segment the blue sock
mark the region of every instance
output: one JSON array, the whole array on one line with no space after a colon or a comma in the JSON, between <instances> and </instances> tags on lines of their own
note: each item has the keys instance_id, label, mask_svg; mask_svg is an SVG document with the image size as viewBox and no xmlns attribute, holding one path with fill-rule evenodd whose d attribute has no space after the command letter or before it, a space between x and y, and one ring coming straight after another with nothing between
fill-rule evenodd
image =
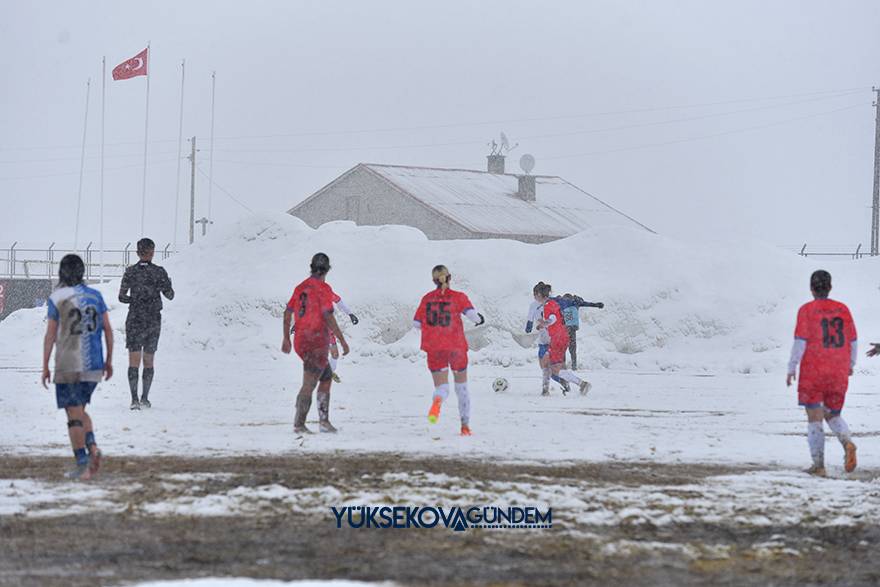
<instances>
[{"instance_id":1,"label":"blue sock","mask_svg":"<svg viewBox=\"0 0 880 587\"><path fill-rule=\"evenodd\" d=\"M74 453L77 465L88 465L88 458L87 453L85 448L81 448L79 449L75 449Z\"/></svg>"},{"instance_id":2,"label":"blue sock","mask_svg":"<svg viewBox=\"0 0 880 587\"><path fill-rule=\"evenodd\" d=\"M95 436L93 431L90 431L85 433L85 443L86 447L88 447L96 444Z\"/></svg>"}]
</instances>

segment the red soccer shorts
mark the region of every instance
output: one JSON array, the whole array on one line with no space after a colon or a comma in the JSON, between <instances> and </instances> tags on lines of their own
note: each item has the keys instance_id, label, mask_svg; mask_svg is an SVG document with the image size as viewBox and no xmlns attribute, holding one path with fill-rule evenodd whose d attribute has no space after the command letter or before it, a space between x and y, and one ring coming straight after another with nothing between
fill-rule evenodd
<instances>
[{"instance_id":1,"label":"red soccer shorts","mask_svg":"<svg viewBox=\"0 0 880 587\"><path fill-rule=\"evenodd\" d=\"M817 374L811 374L800 379L798 385L798 404L807 408L816 408L823 405L829 412L840 412L843 407L848 386L848 374L837 375Z\"/></svg>"},{"instance_id":2,"label":"red soccer shorts","mask_svg":"<svg viewBox=\"0 0 880 587\"><path fill-rule=\"evenodd\" d=\"M565 353L568 348L569 342L568 338L560 338L562 337L552 339L549 348L549 358L550 364L559 364L565 362Z\"/></svg>"},{"instance_id":3,"label":"red soccer shorts","mask_svg":"<svg viewBox=\"0 0 880 587\"><path fill-rule=\"evenodd\" d=\"M429 370L433 372L441 371L449 367L454 371L463 371L467 369L468 365L468 360L467 351L433 351L427 353L427 362Z\"/></svg>"},{"instance_id":4,"label":"red soccer shorts","mask_svg":"<svg viewBox=\"0 0 880 587\"><path fill-rule=\"evenodd\" d=\"M315 347L303 345L296 345L295 351L302 360L304 370L311 373L321 375L326 371L329 371L329 347L323 345L319 347Z\"/></svg>"}]
</instances>

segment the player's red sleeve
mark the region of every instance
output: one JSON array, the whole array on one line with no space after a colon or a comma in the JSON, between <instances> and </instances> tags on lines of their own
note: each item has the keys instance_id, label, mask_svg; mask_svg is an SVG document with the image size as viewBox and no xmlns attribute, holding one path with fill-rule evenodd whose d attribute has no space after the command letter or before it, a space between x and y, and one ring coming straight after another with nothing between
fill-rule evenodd
<instances>
[{"instance_id":1,"label":"player's red sleeve","mask_svg":"<svg viewBox=\"0 0 880 587\"><path fill-rule=\"evenodd\" d=\"M466 294L459 292L460 293L458 301L460 308L460 313L463 313L470 309L474 309L474 305L471 302Z\"/></svg>"},{"instance_id":2,"label":"player's red sleeve","mask_svg":"<svg viewBox=\"0 0 880 587\"><path fill-rule=\"evenodd\" d=\"M851 342L857 340L857 333L853 318L848 308L845 308L845 323L844 327L846 340Z\"/></svg>"},{"instance_id":3,"label":"player's red sleeve","mask_svg":"<svg viewBox=\"0 0 880 587\"><path fill-rule=\"evenodd\" d=\"M425 311L426 313L424 300L423 298L420 302L413 319L414 321L418 321L424 324L425 322Z\"/></svg>"},{"instance_id":4,"label":"player's red sleeve","mask_svg":"<svg viewBox=\"0 0 880 587\"><path fill-rule=\"evenodd\" d=\"M333 312L333 296L335 295L332 290L328 287L326 291L321 296L319 308L322 310L322 314L331 313Z\"/></svg>"},{"instance_id":5,"label":"player's red sleeve","mask_svg":"<svg viewBox=\"0 0 880 587\"><path fill-rule=\"evenodd\" d=\"M295 307L297 295L296 291L295 290L291 296L291 297L287 303L286 310L290 312L295 314Z\"/></svg>"},{"instance_id":6,"label":"player's red sleeve","mask_svg":"<svg viewBox=\"0 0 880 587\"><path fill-rule=\"evenodd\" d=\"M800 338L805 340L809 340L809 326L807 306L803 306L798 310L797 321L794 336L796 338Z\"/></svg>"}]
</instances>

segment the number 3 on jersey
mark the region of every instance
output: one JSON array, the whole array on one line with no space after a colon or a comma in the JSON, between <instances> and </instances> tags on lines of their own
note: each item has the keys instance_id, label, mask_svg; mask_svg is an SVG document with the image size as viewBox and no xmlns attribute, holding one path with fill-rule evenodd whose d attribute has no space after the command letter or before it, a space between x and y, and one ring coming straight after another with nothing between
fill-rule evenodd
<instances>
[{"instance_id":1,"label":"number 3 on jersey","mask_svg":"<svg viewBox=\"0 0 880 587\"><path fill-rule=\"evenodd\" d=\"M308 296L307 292L302 292L299 297L299 304L298 317L302 318L305 315Z\"/></svg>"}]
</instances>

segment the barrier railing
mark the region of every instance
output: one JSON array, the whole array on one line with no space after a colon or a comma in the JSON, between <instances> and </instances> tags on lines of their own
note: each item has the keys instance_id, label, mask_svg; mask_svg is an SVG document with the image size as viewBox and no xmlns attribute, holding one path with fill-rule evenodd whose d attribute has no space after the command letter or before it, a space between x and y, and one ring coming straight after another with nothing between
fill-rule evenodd
<instances>
[{"instance_id":1,"label":"barrier railing","mask_svg":"<svg viewBox=\"0 0 880 587\"><path fill-rule=\"evenodd\" d=\"M807 251L807 244L804 243L798 254L805 257L849 257L852 259L859 259L863 257L870 256L870 253L862 251L862 244L859 244L854 251L850 250L848 251L842 248L835 251L829 250L827 249L823 251Z\"/></svg>"},{"instance_id":2,"label":"barrier railing","mask_svg":"<svg viewBox=\"0 0 880 587\"><path fill-rule=\"evenodd\" d=\"M30 248L20 248L17 241L6 249L0 249L0 254L5 253L5 257L0 257L0 278L52 279L58 276L58 265L65 254L75 252L83 258L86 270L85 277L90 282L113 279L121 277L125 269L138 260L130 242L122 248L106 249L102 251L96 249L93 242L78 251L58 249L53 241L46 249ZM174 254L170 243L157 248L154 258L163 260Z\"/></svg>"}]
</instances>

